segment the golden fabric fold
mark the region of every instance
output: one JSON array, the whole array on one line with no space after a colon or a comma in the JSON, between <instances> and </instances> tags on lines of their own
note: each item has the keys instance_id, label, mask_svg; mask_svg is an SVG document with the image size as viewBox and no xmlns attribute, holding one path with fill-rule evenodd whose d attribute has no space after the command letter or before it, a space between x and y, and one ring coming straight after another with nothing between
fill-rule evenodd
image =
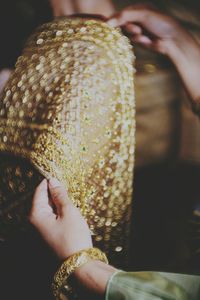
<instances>
[{"instance_id":1,"label":"golden fabric fold","mask_svg":"<svg viewBox=\"0 0 200 300\"><path fill-rule=\"evenodd\" d=\"M133 75L133 62L134 58L131 47L127 39L119 30L113 29L103 22L98 20L89 20L78 18L59 18L38 28L28 41L22 55L17 61L16 68L5 89L0 106L0 171L2 175L0 179L0 218L4 236L11 224L23 224L31 203L30 199L34 189L43 176L47 178L53 176L62 181L68 189L72 201L79 207L88 221L98 247L117 259L125 257L128 249L128 231L130 218L134 155L135 119Z\"/></svg>"}]
</instances>

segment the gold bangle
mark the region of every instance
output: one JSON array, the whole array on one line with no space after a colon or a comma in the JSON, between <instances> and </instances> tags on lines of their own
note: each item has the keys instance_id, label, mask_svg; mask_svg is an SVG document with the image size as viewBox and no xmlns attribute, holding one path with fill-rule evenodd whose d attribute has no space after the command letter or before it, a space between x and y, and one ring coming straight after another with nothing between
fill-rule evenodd
<instances>
[{"instance_id":1,"label":"gold bangle","mask_svg":"<svg viewBox=\"0 0 200 300\"><path fill-rule=\"evenodd\" d=\"M63 289L67 295L68 296L73 293L73 291L71 287L67 282L68 279L71 274L78 268L82 266L88 262L92 260L98 260L108 264L108 261L106 256L102 251L97 248L91 248L83 250L82 250L76 253L71 256L65 261L63 263L59 269L56 273L52 284L53 293L55 297L59 300L62 299Z\"/></svg>"}]
</instances>

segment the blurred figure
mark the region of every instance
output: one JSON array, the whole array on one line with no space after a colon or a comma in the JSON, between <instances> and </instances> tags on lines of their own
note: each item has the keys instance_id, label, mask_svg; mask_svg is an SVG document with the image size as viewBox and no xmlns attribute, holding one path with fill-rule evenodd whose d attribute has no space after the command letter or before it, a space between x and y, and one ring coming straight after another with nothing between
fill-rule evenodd
<instances>
[{"instance_id":1,"label":"blurred figure","mask_svg":"<svg viewBox=\"0 0 200 300\"><path fill-rule=\"evenodd\" d=\"M100 0L102 1L96 0L50 0L53 11L54 16L60 16L73 14L77 13L98 14L107 17L111 16L114 12L114 6L111 0Z\"/></svg>"}]
</instances>

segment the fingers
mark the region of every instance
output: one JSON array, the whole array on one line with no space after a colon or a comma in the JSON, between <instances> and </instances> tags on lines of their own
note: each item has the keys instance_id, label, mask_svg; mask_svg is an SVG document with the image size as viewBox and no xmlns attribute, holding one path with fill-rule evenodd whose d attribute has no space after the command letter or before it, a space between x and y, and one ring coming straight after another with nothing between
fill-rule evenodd
<instances>
[{"instance_id":1,"label":"fingers","mask_svg":"<svg viewBox=\"0 0 200 300\"><path fill-rule=\"evenodd\" d=\"M126 23L128 24L122 27L124 32L126 32L126 33L132 42L141 44L145 46L148 46L152 44L152 39L148 36L145 35L141 27L132 23Z\"/></svg>"},{"instance_id":2,"label":"fingers","mask_svg":"<svg viewBox=\"0 0 200 300\"><path fill-rule=\"evenodd\" d=\"M35 191L35 193L33 199L32 210L38 210L42 207L48 206L48 194L47 181L45 178L38 186Z\"/></svg>"},{"instance_id":3,"label":"fingers","mask_svg":"<svg viewBox=\"0 0 200 300\"><path fill-rule=\"evenodd\" d=\"M138 23L144 26L145 26L146 20L150 17L154 16L158 11L158 10L155 6L150 3L142 3L140 4L136 4L126 7L125 9L118 13L112 16L107 22L109 25L113 27L122 26L128 23L129 22L134 23Z\"/></svg>"},{"instance_id":4,"label":"fingers","mask_svg":"<svg viewBox=\"0 0 200 300\"><path fill-rule=\"evenodd\" d=\"M152 5L144 4L137 4L139 5L134 5L127 8L112 17L108 22L108 24L115 27L116 26L121 26L123 29L128 35L131 41L135 43L138 43L150 49L152 49L154 42L153 33L151 33L152 28L151 29L149 24L150 22L152 27L152 22L151 21L158 13L156 9Z\"/></svg>"},{"instance_id":5,"label":"fingers","mask_svg":"<svg viewBox=\"0 0 200 300\"><path fill-rule=\"evenodd\" d=\"M47 181L45 178L39 185L36 189L33 199L32 207L31 212L29 218L30 222L35 225L40 223L40 220L44 218L49 218L47 219L53 218L54 214L52 208L49 203L48 190L48 186Z\"/></svg>"},{"instance_id":6,"label":"fingers","mask_svg":"<svg viewBox=\"0 0 200 300\"><path fill-rule=\"evenodd\" d=\"M133 7L129 7L116 14L106 22L113 27L122 26L128 23L128 22L135 23L141 23L141 24L145 21L147 13L147 8L141 7L143 8L136 6L131 6Z\"/></svg>"},{"instance_id":7,"label":"fingers","mask_svg":"<svg viewBox=\"0 0 200 300\"><path fill-rule=\"evenodd\" d=\"M132 23L127 23L127 25L125 25L125 29L128 33L137 35L141 35L142 33L142 28L139 26Z\"/></svg>"},{"instance_id":8,"label":"fingers","mask_svg":"<svg viewBox=\"0 0 200 300\"><path fill-rule=\"evenodd\" d=\"M152 40L148 37L144 35L136 35L132 37L131 40L136 43L138 43L147 47L152 45Z\"/></svg>"},{"instance_id":9,"label":"fingers","mask_svg":"<svg viewBox=\"0 0 200 300\"><path fill-rule=\"evenodd\" d=\"M73 205L71 201L68 198L67 192L64 186L56 179L52 178L48 183L46 179L43 180L36 189L33 199L32 209L29 218L30 222L34 225L39 229L45 226L45 224L56 221L56 217L62 217L68 208ZM50 199L56 207L56 214L55 214L51 205L50 206ZM50 193L50 198L49 200L48 188Z\"/></svg>"},{"instance_id":10,"label":"fingers","mask_svg":"<svg viewBox=\"0 0 200 300\"><path fill-rule=\"evenodd\" d=\"M127 25L123 27L124 29L130 36L131 41L134 42L142 44L146 46L153 44L151 38L145 35L144 34L142 28L140 26L130 23L127 24Z\"/></svg>"},{"instance_id":11,"label":"fingers","mask_svg":"<svg viewBox=\"0 0 200 300\"><path fill-rule=\"evenodd\" d=\"M107 21L108 25L112 26L113 27L117 27L122 26L129 22L137 22L142 23L142 21L144 18L144 13L140 11L139 12L135 11L130 11L126 10L128 11L123 11L120 13L114 16L110 19Z\"/></svg>"},{"instance_id":12,"label":"fingers","mask_svg":"<svg viewBox=\"0 0 200 300\"><path fill-rule=\"evenodd\" d=\"M55 205L57 210L58 215L61 216L64 214L66 207L67 206L72 205L72 202L69 200L66 188L56 179L55 178L51 178L49 182L49 190L51 197L52 201Z\"/></svg>"}]
</instances>

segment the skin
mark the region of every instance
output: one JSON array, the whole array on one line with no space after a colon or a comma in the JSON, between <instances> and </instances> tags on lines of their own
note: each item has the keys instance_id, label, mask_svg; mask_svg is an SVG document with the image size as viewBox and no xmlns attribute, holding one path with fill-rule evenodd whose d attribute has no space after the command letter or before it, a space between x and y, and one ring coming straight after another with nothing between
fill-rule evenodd
<instances>
[{"instance_id":1,"label":"skin","mask_svg":"<svg viewBox=\"0 0 200 300\"><path fill-rule=\"evenodd\" d=\"M198 101L200 94L200 86L199 82L200 74L200 50L199 46L192 36L181 27L175 20L168 16L164 15L153 8L145 5L135 5L127 8L111 18L108 22L110 26L122 26L124 30L128 33L131 40L140 44L147 48L151 49L168 56L176 66L191 97L194 102ZM90 232L87 224L76 207L70 202L68 195L63 186L56 179L51 179L48 183L45 179L36 190L33 201L33 205L30 217L30 221L40 233L43 238L49 245L61 260L65 260L71 255L83 249L92 247L92 242ZM74 276L75 284L84 286L85 290L90 292L103 298L108 280L117 269L98 261L91 261L75 271ZM53 211L52 204L57 208Z\"/></svg>"},{"instance_id":2,"label":"skin","mask_svg":"<svg viewBox=\"0 0 200 300\"><path fill-rule=\"evenodd\" d=\"M134 43L138 43L147 48L168 56L171 61L173 62L177 69L190 96L192 101L195 102L199 101L200 97L200 86L199 82L200 74L200 46L190 34L185 30L180 25L176 20L169 16L163 14L151 6L147 5L135 5L128 7L112 17L108 22L112 27L121 26L126 31L130 38Z\"/></svg>"},{"instance_id":3,"label":"skin","mask_svg":"<svg viewBox=\"0 0 200 300\"><path fill-rule=\"evenodd\" d=\"M34 195L32 209L29 218L30 222L39 232L41 236L47 243L62 262L70 256L81 250L93 247L90 231L86 221L81 215L79 209L75 207L69 199L67 192L60 182L55 179L51 179L48 183L45 178L37 188ZM90 261L75 271L74 276L74 283L77 287L81 286L90 294L98 295L103 297L105 292L107 283L110 277L116 270L116 269L99 261Z\"/></svg>"},{"instance_id":4,"label":"skin","mask_svg":"<svg viewBox=\"0 0 200 300\"><path fill-rule=\"evenodd\" d=\"M55 252L60 259L60 260L64 260L73 254L83 249L86 249L92 247L92 242L90 232L86 222L76 207L75 208L69 198L65 189L55 178L47 182L47 180L43 180L36 190L33 200L33 205L30 217L30 222L37 228L44 239ZM52 203L56 206L56 211L53 210Z\"/></svg>"}]
</instances>

